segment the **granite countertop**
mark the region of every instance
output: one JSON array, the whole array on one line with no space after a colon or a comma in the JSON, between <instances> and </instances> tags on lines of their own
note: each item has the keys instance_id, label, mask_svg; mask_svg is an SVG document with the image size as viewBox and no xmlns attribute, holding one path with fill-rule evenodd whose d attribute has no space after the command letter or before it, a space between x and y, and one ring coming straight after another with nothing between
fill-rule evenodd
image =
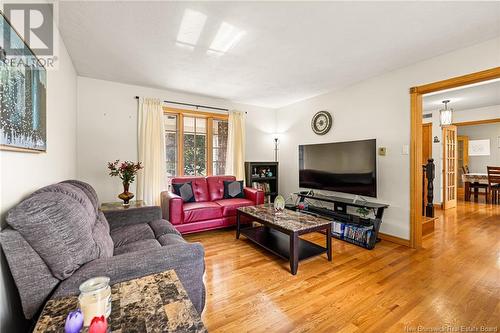
<instances>
[{"instance_id":1,"label":"granite countertop","mask_svg":"<svg viewBox=\"0 0 500 333\"><path fill-rule=\"evenodd\" d=\"M256 218L278 226L286 230L297 232L302 231L321 226L326 226L333 221L324 218L286 209L281 212L276 212L272 204L262 204L264 205L250 206L238 208L240 212L247 214Z\"/></svg>"},{"instance_id":2,"label":"granite countertop","mask_svg":"<svg viewBox=\"0 0 500 333\"><path fill-rule=\"evenodd\" d=\"M198 313L189 299L187 294L173 269L165 272L147 276L119 283L112 286L112 311L108 321L108 332L116 333L137 332L207 332ZM66 317L69 312L75 310L78 306L77 296L69 296L48 301L35 327L34 332L64 332L64 326Z\"/></svg>"}]
</instances>

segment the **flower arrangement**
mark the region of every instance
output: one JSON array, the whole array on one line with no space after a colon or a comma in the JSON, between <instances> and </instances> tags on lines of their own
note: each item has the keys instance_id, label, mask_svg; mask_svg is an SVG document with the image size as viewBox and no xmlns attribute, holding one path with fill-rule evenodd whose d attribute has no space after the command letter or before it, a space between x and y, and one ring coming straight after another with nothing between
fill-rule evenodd
<instances>
[{"instance_id":1,"label":"flower arrangement","mask_svg":"<svg viewBox=\"0 0 500 333\"><path fill-rule=\"evenodd\" d=\"M125 183L130 184L134 182L136 174L139 170L143 168L141 161L136 163L129 161L120 162L118 159L113 162L108 162L108 169L110 170L109 175L112 176L117 176Z\"/></svg>"},{"instance_id":2,"label":"flower arrangement","mask_svg":"<svg viewBox=\"0 0 500 333\"><path fill-rule=\"evenodd\" d=\"M123 205L128 206L130 200L134 197L133 193L129 192L129 185L134 182L136 174L139 170L144 169L140 161L136 163L129 161L120 162L120 160L116 160L113 162L108 162L109 175L113 177L118 176L122 181L124 189L124 192L117 196L124 201Z\"/></svg>"}]
</instances>

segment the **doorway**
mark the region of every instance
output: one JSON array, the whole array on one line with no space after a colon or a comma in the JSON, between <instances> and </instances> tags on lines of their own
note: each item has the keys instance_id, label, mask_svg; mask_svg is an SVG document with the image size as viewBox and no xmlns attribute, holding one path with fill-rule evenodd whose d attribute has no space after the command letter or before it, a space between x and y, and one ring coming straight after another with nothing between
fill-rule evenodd
<instances>
[{"instance_id":1,"label":"doorway","mask_svg":"<svg viewBox=\"0 0 500 333\"><path fill-rule=\"evenodd\" d=\"M423 150L422 145L423 139L422 116L423 111L422 97L425 94L458 87L496 79L500 78L500 67L496 67L491 69L458 77L410 88L411 114L410 167L410 245L414 248L420 248L422 243L422 213L421 215L423 185L422 184L422 176ZM456 183L452 187L455 192L457 188ZM457 139L455 137L455 154L456 152ZM457 163L454 164L453 168L457 168Z\"/></svg>"},{"instance_id":2,"label":"doorway","mask_svg":"<svg viewBox=\"0 0 500 333\"><path fill-rule=\"evenodd\" d=\"M464 183L462 179L463 174L467 172L469 163L468 145L469 137L466 135L457 135L457 167L458 171L457 178L457 195L462 198L465 194L464 189Z\"/></svg>"}]
</instances>

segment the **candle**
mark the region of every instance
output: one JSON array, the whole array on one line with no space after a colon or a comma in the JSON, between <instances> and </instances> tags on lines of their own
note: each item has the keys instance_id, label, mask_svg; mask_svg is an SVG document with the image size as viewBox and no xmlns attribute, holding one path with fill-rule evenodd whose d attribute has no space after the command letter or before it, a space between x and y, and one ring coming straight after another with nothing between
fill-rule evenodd
<instances>
[{"instance_id":1,"label":"candle","mask_svg":"<svg viewBox=\"0 0 500 333\"><path fill-rule=\"evenodd\" d=\"M111 290L109 286L109 278L105 277L96 277L86 281L80 285L80 291L79 302L80 308L83 314L84 322L84 326L88 327L91 323L91 320L95 317L105 316L106 318L110 315L111 309Z\"/></svg>"}]
</instances>

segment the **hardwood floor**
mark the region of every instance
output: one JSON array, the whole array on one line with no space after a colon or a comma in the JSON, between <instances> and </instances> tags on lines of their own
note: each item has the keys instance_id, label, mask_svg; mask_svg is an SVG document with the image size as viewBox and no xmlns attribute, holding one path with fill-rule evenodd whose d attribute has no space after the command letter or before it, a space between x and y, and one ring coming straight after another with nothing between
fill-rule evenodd
<instances>
[{"instance_id":1,"label":"hardwood floor","mask_svg":"<svg viewBox=\"0 0 500 333\"><path fill-rule=\"evenodd\" d=\"M205 245L207 301L202 318L209 332L417 332L418 327L432 328L469 326L497 328L494 332L500 331L500 206L459 202L456 210L438 211L440 218L433 233L423 237L423 249L417 251L386 241L379 242L375 249L370 251L333 239L333 262L328 262L325 255L300 262L297 276L290 275L288 263L263 250L244 238L236 240L234 230L215 231L186 236L189 241L199 241ZM305 238L324 245L324 234L311 234Z\"/></svg>"}]
</instances>

